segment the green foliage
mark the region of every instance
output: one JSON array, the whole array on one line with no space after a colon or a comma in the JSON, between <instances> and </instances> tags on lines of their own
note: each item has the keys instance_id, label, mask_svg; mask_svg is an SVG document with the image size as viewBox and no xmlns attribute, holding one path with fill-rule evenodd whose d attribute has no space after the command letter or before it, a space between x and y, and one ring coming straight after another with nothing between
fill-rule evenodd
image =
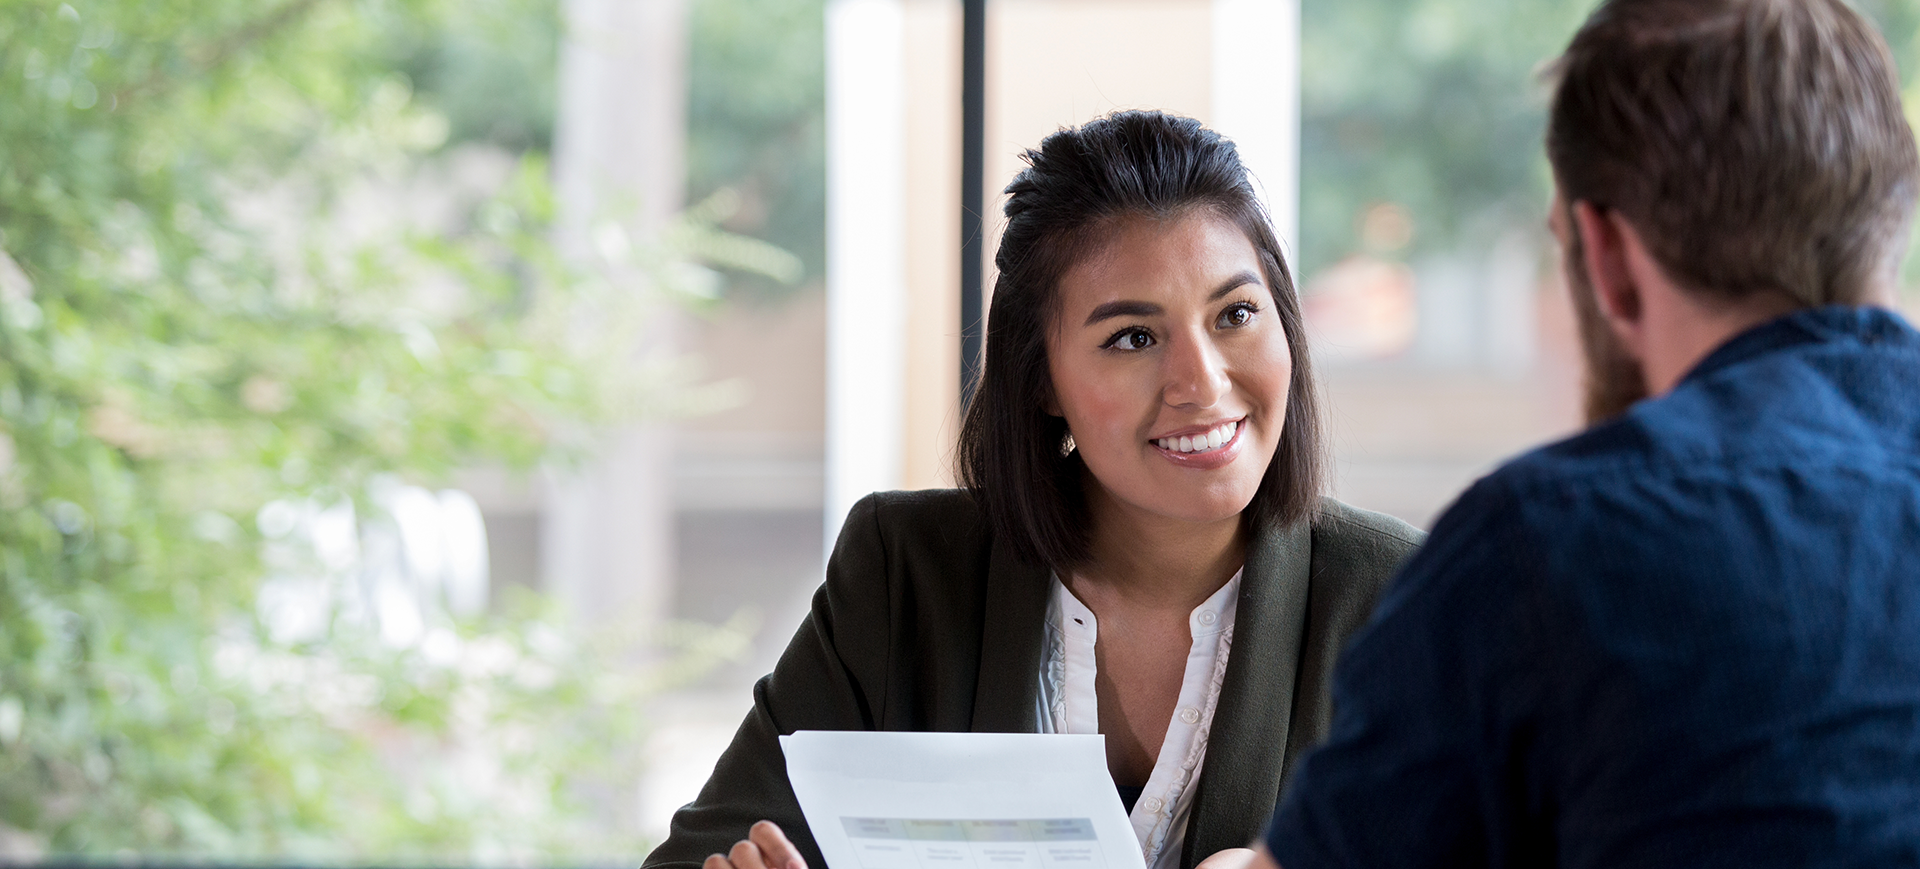
<instances>
[{"instance_id":1,"label":"green foliage","mask_svg":"<svg viewBox=\"0 0 1920 869\"><path fill-rule=\"evenodd\" d=\"M691 0L688 117L689 134L688 163L690 197L699 201L724 188L738 191L737 206L724 223L729 229L761 238L799 256L803 269L795 278L818 279L825 271L825 81L823 0ZM785 289L778 283L747 274L735 284L748 292L765 294Z\"/></svg>"},{"instance_id":2,"label":"green foliage","mask_svg":"<svg viewBox=\"0 0 1920 869\"><path fill-rule=\"evenodd\" d=\"M1909 124L1920 121L1920 3L1913 0L1858 0L1856 5L1879 25L1900 67L1904 83L1903 100ZM1901 280L1902 290L1910 303L1920 299L1920 257L1912 256L1911 249L1902 269ZM1920 222L1914 228L1912 245L1920 248Z\"/></svg>"},{"instance_id":3,"label":"green foliage","mask_svg":"<svg viewBox=\"0 0 1920 869\"><path fill-rule=\"evenodd\" d=\"M400 16L387 22L383 56L411 82L419 102L449 119L449 143L486 142L515 151L549 152L554 126L558 47L562 30L558 4L552 0L477 0L461 4L459 14L428 19Z\"/></svg>"},{"instance_id":4,"label":"green foliage","mask_svg":"<svg viewBox=\"0 0 1920 869\"><path fill-rule=\"evenodd\" d=\"M581 796L580 780L631 774L639 704L674 667L635 663L635 640L562 633L538 600L468 619L430 611L423 640L395 645L348 605L322 607L320 635L288 639L270 628L257 603L269 578L302 577L348 589L352 577L262 508L351 504L368 523L380 521L379 491L402 479L430 483L479 462L523 468L584 450L597 424L683 408L698 399L669 359L629 375L632 342L652 308L685 297L683 251L748 272L781 263L776 250L714 229L715 207L679 223L665 240L627 239L610 225L596 233L607 270L571 270L549 245L554 208L540 155L506 156L481 190L430 180L457 175L447 137L520 146L544 141L550 117L539 104L494 126L447 81L526 53L486 35L515 34L496 19L530 10L552 21L552 4L434 0L80 0L0 4L0 855L132 852L223 859L561 861L640 854L641 845ZM690 642L707 658L738 645L739 629L692 633L648 660L685 663Z\"/></svg>"},{"instance_id":5,"label":"green foliage","mask_svg":"<svg viewBox=\"0 0 1920 869\"><path fill-rule=\"evenodd\" d=\"M1309 274L1367 246L1358 227L1361 215L1372 205L1393 202L1413 217L1412 245L1397 255L1484 245L1512 222L1540 212L1546 186L1541 144L1544 92L1533 71L1559 50L1592 5L1591 0L1418 0L1414 2L1307 0L1302 7L1302 274Z\"/></svg>"}]
</instances>

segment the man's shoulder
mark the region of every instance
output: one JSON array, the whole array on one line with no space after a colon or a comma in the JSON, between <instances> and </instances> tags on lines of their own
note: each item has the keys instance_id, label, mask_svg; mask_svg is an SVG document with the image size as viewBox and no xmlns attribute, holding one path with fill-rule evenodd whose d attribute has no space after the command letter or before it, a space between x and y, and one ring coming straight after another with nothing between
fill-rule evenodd
<instances>
[{"instance_id":1,"label":"man's shoulder","mask_svg":"<svg viewBox=\"0 0 1920 869\"><path fill-rule=\"evenodd\" d=\"M1589 544L1604 545L1629 529L1656 537L1666 536L1661 525L1647 525L1646 518L1672 508L1700 516L1706 513L1679 507L1682 502L1720 497L1731 488L1757 489L1771 484L1752 475L1756 448L1748 432L1711 430L1716 423L1699 419L1697 409L1663 406L1656 400L1643 403L1624 415L1538 447L1505 462L1469 487L1443 514L1435 529L1436 542L1459 546L1462 536L1478 542L1481 549L1500 549L1499 558L1509 562L1521 554L1542 558L1550 551L1565 554Z\"/></svg>"},{"instance_id":2,"label":"man's shoulder","mask_svg":"<svg viewBox=\"0 0 1920 869\"><path fill-rule=\"evenodd\" d=\"M1860 341L1812 341L1726 361L1691 376L1667 395L1642 402L1621 416L1516 457L1468 489L1435 532L1437 544L1466 546L1452 537L1463 532L1502 559L1558 576L1647 576L1665 582L1702 564L1721 576L1738 563L1749 577L1764 578L1769 571L1738 556L1762 553L1775 561L1824 557L1852 545L1882 551L1904 545L1889 516L1906 515L1920 503L1920 462L1910 445L1920 441L1920 404L1911 400L1920 371L1914 349L1904 335L1884 348Z\"/></svg>"},{"instance_id":3,"label":"man's shoulder","mask_svg":"<svg viewBox=\"0 0 1920 869\"><path fill-rule=\"evenodd\" d=\"M1685 387L1664 397L1643 401L1624 415L1515 457L1490 474L1487 480L1528 501L1574 497L1599 490L1611 497L1658 482L1764 486L1769 475L1852 468L1869 474L1887 469L1901 470L1914 464L1910 446L1920 434L1920 405L1904 407L1912 388L1882 390L1882 394L1850 395L1845 380L1818 380L1789 365L1760 368Z\"/></svg>"},{"instance_id":4,"label":"man's shoulder","mask_svg":"<svg viewBox=\"0 0 1920 869\"><path fill-rule=\"evenodd\" d=\"M1617 476L1624 471L1639 473L1644 465L1659 454L1662 447L1653 430L1631 412L1626 416L1602 423L1537 447L1507 460L1468 490L1468 494L1478 494L1481 500L1502 499L1528 495L1543 487L1562 491Z\"/></svg>"}]
</instances>

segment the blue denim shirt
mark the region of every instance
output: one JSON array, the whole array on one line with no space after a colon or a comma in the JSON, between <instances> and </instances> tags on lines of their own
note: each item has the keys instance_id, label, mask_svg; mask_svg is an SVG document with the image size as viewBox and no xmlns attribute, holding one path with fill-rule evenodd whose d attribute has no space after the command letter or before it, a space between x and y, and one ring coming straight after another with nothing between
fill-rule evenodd
<instances>
[{"instance_id":1,"label":"blue denim shirt","mask_svg":"<svg viewBox=\"0 0 1920 869\"><path fill-rule=\"evenodd\" d=\"M1305 760L1269 830L1267 846L1286 869L1332 866L1920 866L1920 334L1886 310L1831 307L1799 312L1742 334L1714 352L1665 397L1641 402L1621 418L1517 459L1471 487L1440 519L1425 549L1409 562L1337 668L1330 740Z\"/></svg>"}]
</instances>

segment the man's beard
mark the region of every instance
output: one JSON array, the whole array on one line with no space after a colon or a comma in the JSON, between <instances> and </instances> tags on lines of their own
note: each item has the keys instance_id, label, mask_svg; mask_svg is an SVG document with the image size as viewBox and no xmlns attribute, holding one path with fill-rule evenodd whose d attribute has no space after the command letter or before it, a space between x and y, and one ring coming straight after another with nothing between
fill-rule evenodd
<instances>
[{"instance_id":1,"label":"man's beard","mask_svg":"<svg viewBox=\"0 0 1920 869\"><path fill-rule=\"evenodd\" d=\"M1585 270L1582 243L1576 231L1569 233L1563 267L1576 314L1585 364L1583 381L1585 412L1589 426L1617 418L1648 394L1642 365L1629 354L1603 316Z\"/></svg>"}]
</instances>

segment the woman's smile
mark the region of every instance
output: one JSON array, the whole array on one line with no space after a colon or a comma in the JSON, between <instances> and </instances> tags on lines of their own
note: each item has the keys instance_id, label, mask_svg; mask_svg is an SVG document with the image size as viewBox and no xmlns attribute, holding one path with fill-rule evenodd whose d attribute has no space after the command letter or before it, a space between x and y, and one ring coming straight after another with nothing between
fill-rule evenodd
<instances>
[{"instance_id":1,"label":"woman's smile","mask_svg":"<svg viewBox=\"0 0 1920 869\"><path fill-rule=\"evenodd\" d=\"M1223 467L1239 457L1244 417L1213 425L1192 427L1149 439L1149 444L1177 466L1199 470L1209 470Z\"/></svg>"}]
</instances>

